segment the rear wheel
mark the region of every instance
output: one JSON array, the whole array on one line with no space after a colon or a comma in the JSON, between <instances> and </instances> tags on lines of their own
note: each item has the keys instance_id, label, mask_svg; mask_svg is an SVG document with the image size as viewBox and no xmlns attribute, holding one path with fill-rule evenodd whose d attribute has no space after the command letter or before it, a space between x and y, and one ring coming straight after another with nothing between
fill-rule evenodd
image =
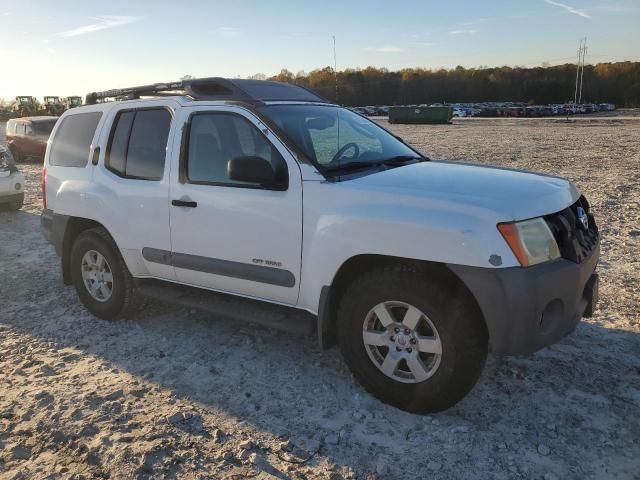
<instances>
[{"instance_id":1,"label":"rear wheel","mask_svg":"<svg viewBox=\"0 0 640 480\"><path fill-rule=\"evenodd\" d=\"M104 228L94 228L82 232L74 242L71 253L70 264L73 283L80 299L87 309L97 317L105 319L116 319L133 313L141 303L141 297L134 287L133 280L114 242Z\"/></svg>"},{"instance_id":2,"label":"rear wheel","mask_svg":"<svg viewBox=\"0 0 640 480\"><path fill-rule=\"evenodd\" d=\"M418 413L435 412L449 408L462 399L475 385L485 364L488 348L488 337L484 323L466 292L461 287L447 288L444 282L429 278L423 272L403 267L369 271L355 280L345 292L338 309L338 341L345 360L357 380L371 393L384 402L405 410Z\"/></svg>"}]
</instances>

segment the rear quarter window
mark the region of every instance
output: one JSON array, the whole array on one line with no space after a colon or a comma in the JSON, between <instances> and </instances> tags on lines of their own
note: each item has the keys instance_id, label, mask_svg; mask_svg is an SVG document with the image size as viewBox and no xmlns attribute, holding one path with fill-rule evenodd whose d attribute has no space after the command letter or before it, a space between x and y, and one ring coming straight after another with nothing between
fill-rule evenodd
<instances>
[{"instance_id":1,"label":"rear quarter window","mask_svg":"<svg viewBox=\"0 0 640 480\"><path fill-rule=\"evenodd\" d=\"M71 115L63 119L52 141L49 163L54 166L73 167L81 168L87 166L90 151L90 147L99 121L102 115L101 111L84 113Z\"/></svg>"}]
</instances>

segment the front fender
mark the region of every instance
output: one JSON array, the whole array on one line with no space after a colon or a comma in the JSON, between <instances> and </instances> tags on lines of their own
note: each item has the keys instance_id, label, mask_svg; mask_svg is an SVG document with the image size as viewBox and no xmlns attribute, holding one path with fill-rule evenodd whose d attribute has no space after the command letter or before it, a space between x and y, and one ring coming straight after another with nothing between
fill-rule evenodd
<instances>
[{"instance_id":1,"label":"front fender","mask_svg":"<svg viewBox=\"0 0 640 480\"><path fill-rule=\"evenodd\" d=\"M374 198L344 199L340 188L329 185L309 182L305 186L305 199L303 257L299 306L316 313L322 287L331 285L336 274L342 265L351 258L360 255L378 255L416 260L490 268L517 266L518 262L495 226L500 220L495 213L485 208L464 206L438 199L417 199L377 192ZM322 198L323 204L312 204L314 198ZM321 193L312 191L326 188L333 190Z\"/></svg>"}]
</instances>

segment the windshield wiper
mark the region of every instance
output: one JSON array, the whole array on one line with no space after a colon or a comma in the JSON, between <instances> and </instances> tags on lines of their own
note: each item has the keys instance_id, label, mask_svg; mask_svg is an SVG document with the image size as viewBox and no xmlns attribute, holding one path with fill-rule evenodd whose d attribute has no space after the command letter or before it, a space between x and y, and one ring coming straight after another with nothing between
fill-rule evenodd
<instances>
[{"instance_id":1,"label":"windshield wiper","mask_svg":"<svg viewBox=\"0 0 640 480\"><path fill-rule=\"evenodd\" d=\"M382 162L364 162L357 161L353 162L348 162L340 164L334 166L326 167L326 171L330 172L341 171L350 171L364 169L369 168L380 165Z\"/></svg>"},{"instance_id":2,"label":"windshield wiper","mask_svg":"<svg viewBox=\"0 0 640 480\"><path fill-rule=\"evenodd\" d=\"M401 166L409 162L418 161L425 161L424 158L417 155L399 155L382 160L374 161L354 161L327 167L326 171L330 172L343 171L352 171L380 166Z\"/></svg>"},{"instance_id":3,"label":"windshield wiper","mask_svg":"<svg viewBox=\"0 0 640 480\"><path fill-rule=\"evenodd\" d=\"M423 157L416 155L400 155L391 157L384 160L380 163L387 165L400 165L412 161L416 160L420 161L424 161Z\"/></svg>"}]
</instances>

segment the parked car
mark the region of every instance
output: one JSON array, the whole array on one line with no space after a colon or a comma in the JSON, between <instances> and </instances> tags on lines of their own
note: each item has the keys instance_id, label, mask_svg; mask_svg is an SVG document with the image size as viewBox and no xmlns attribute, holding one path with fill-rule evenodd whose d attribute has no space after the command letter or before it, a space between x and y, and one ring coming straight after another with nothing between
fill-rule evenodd
<instances>
[{"instance_id":1,"label":"parked car","mask_svg":"<svg viewBox=\"0 0 640 480\"><path fill-rule=\"evenodd\" d=\"M11 210L19 210L24 205L24 178L16 166L9 150L0 144L0 208L7 208Z\"/></svg>"},{"instance_id":2,"label":"parked car","mask_svg":"<svg viewBox=\"0 0 640 480\"><path fill-rule=\"evenodd\" d=\"M58 118L54 116L39 116L35 117L27 117L12 119L7 122L6 127L6 138L7 144L16 162L21 162L31 158L42 160L44 156L48 139L51 132Z\"/></svg>"},{"instance_id":3,"label":"parked car","mask_svg":"<svg viewBox=\"0 0 640 480\"><path fill-rule=\"evenodd\" d=\"M326 101L300 86L253 80L201 79L90 94L86 105L65 112L53 130L44 161L42 227L61 258L63 283L73 284L83 305L98 318L115 319L131 314L143 294L184 305L247 314L228 305L246 305L253 321L279 323L293 330L307 321L314 326L323 349L337 343L356 380L383 401L412 412L440 411L452 406L468 393L481 375L489 349L496 354L528 354L558 341L573 330L583 315L590 317L597 303L599 234L588 202L568 179L513 170L431 160L373 121ZM158 98L98 103L109 98L153 96Z\"/></svg>"}]
</instances>

